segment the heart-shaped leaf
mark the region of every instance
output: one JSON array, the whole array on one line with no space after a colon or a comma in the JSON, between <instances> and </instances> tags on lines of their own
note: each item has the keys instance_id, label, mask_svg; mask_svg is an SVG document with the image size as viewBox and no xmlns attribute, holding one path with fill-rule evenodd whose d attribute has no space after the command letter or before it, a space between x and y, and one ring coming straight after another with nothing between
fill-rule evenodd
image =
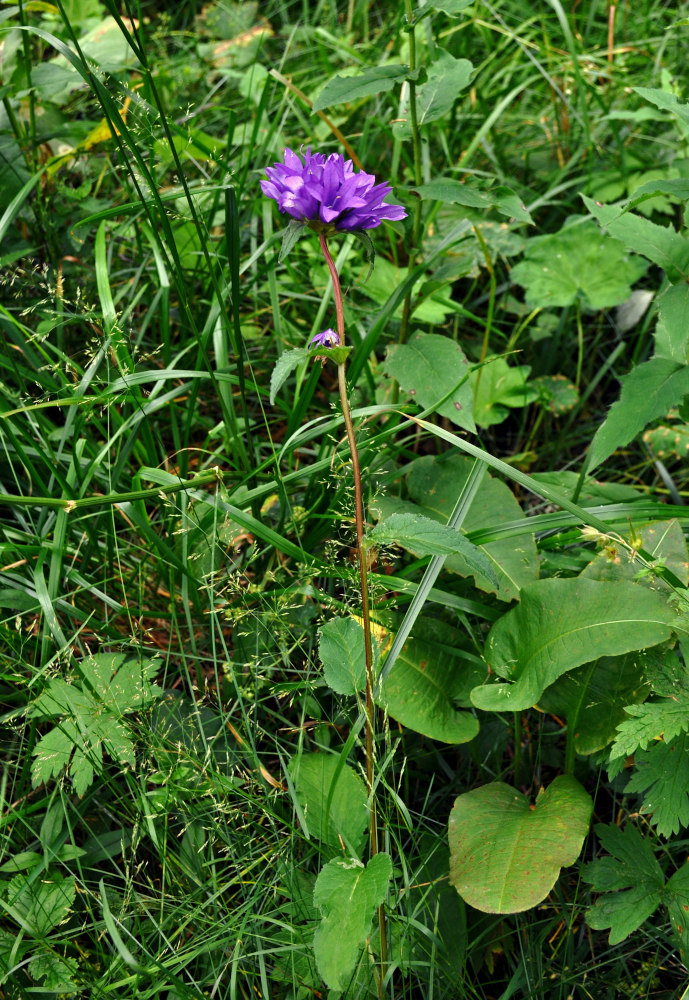
<instances>
[{"instance_id":1,"label":"heart-shaped leaf","mask_svg":"<svg viewBox=\"0 0 689 1000\"><path fill-rule=\"evenodd\" d=\"M492 783L459 796L456 800L449 820L450 864L450 880L464 900L479 910L492 913L514 913L531 908L543 900L555 884L561 868L576 861L586 835L593 806L589 795L573 777L563 774L538 796L534 805L520 792L501 782Z\"/></svg>"}]
</instances>

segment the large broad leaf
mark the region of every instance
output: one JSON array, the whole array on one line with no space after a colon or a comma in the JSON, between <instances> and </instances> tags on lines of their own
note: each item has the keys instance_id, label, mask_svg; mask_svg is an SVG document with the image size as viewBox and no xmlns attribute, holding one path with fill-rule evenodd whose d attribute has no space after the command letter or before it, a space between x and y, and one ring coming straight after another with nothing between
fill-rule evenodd
<instances>
[{"instance_id":1,"label":"large broad leaf","mask_svg":"<svg viewBox=\"0 0 689 1000\"><path fill-rule=\"evenodd\" d=\"M478 731L478 723L474 715L456 706L457 688L461 681L462 673L456 656L437 647L433 648L419 640L410 639L403 647L383 686L380 703L394 719L411 729L433 739L453 744L471 741Z\"/></svg>"},{"instance_id":2,"label":"large broad leaf","mask_svg":"<svg viewBox=\"0 0 689 1000\"><path fill-rule=\"evenodd\" d=\"M531 238L528 242L524 260L512 268L511 279L525 288L526 301L530 305L544 308L561 307L573 304L580 295L585 305L594 310L610 308L626 300L631 292L631 285L646 271L646 265L637 258L629 257L621 243L611 239L604 239L595 223L588 221L568 225L555 234Z\"/></svg>"},{"instance_id":3,"label":"large broad leaf","mask_svg":"<svg viewBox=\"0 0 689 1000\"><path fill-rule=\"evenodd\" d=\"M465 59L456 59L448 52L440 49L438 57L428 70L427 81L416 89L417 122L420 127L449 113L462 90L468 86L474 69L472 63ZM393 126L393 134L399 138L408 138L411 134L408 107L404 107L400 119Z\"/></svg>"},{"instance_id":4,"label":"large broad leaf","mask_svg":"<svg viewBox=\"0 0 689 1000\"><path fill-rule=\"evenodd\" d=\"M650 687L644 680L644 662L650 653L636 651L619 657L605 657L563 675L542 694L537 707L545 712L566 718L568 730L573 730L576 753L587 755L607 747L615 739L617 726L626 719L625 707L642 701L649 695Z\"/></svg>"},{"instance_id":5,"label":"large broad leaf","mask_svg":"<svg viewBox=\"0 0 689 1000\"><path fill-rule=\"evenodd\" d=\"M449 338L434 334L419 334L413 336L407 344L395 345L389 349L384 368L386 374L396 379L402 389L425 409L434 406L447 396L436 412L461 427L472 432L476 429L472 415L473 395L469 380L468 361L458 344Z\"/></svg>"},{"instance_id":6,"label":"large broad leaf","mask_svg":"<svg viewBox=\"0 0 689 1000\"><path fill-rule=\"evenodd\" d=\"M501 782L495 782L459 796L456 800L449 820L450 864L450 880L465 901L486 913L514 913L533 907L543 900L553 887L563 866L572 864L578 856L586 834L593 805L589 795L573 777L564 775L555 779L547 789L540 792L534 805L521 793Z\"/></svg>"},{"instance_id":7,"label":"large broad leaf","mask_svg":"<svg viewBox=\"0 0 689 1000\"><path fill-rule=\"evenodd\" d=\"M394 510L420 511L442 522L447 521L473 467L473 461L457 454L439 458L429 456L415 461L407 477L407 488L415 504L385 499L375 505L386 515ZM509 538L477 545L491 563L498 582L497 587L492 579L476 571L461 555L450 555L445 562L445 568L463 576L473 576L479 589L496 594L501 600L510 601L518 597L520 588L538 577L539 567L537 551L532 535L522 535L517 538ZM467 533L497 528L504 523L525 520L523 512L514 496L504 483L485 474L461 529Z\"/></svg>"},{"instance_id":8,"label":"large broad leaf","mask_svg":"<svg viewBox=\"0 0 689 1000\"><path fill-rule=\"evenodd\" d=\"M618 206L602 205L586 196L582 196L587 208L598 221L603 229L618 240L626 247L645 257L665 270L669 280L673 283L689 280L689 242L671 227L662 227L632 212L626 212Z\"/></svg>"},{"instance_id":9,"label":"large broad leaf","mask_svg":"<svg viewBox=\"0 0 689 1000\"><path fill-rule=\"evenodd\" d=\"M490 711L520 711L535 705L545 689L567 671L603 656L615 656L656 645L669 638L675 616L663 598L642 585L625 582L596 582L584 579L547 579L522 588L520 605L495 624L488 637L485 653L487 661L493 672L512 683L487 684L472 691L472 700L478 708Z\"/></svg>"},{"instance_id":10,"label":"large broad leaf","mask_svg":"<svg viewBox=\"0 0 689 1000\"><path fill-rule=\"evenodd\" d=\"M620 399L610 407L607 417L594 436L589 453L589 470L593 470L612 454L616 449L629 443L653 420L666 415L671 408L679 404L689 393L689 366L664 358L657 357L637 366L623 379Z\"/></svg>"},{"instance_id":11,"label":"large broad leaf","mask_svg":"<svg viewBox=\"0 0 689 1000\"><path fill-rule=\"evenodd\" d=\"M319 634L319 655L324 667L324 676L329 688L342 695L351 695L363 690L365 686L366 676L364 633L360 624L351 618L334 618L322 627ZM378 643L372 642L375 670L378 658Z\"/></svg>"},{"instance_id":12,"label":"large broad leaf","mask_svg":"<svg viewBox=\"0 0 689 1000\"><path fill-rule=\"evenodd\" d=\"M380 853L371 858L366 867L356 859L336 859L328 863L320 872L314 888L314 903L322 911L323 919L314 936L314 948L318 970L329 988L333 990L344 990L356 966L361 948L369 934L376 908L384 902L392 872L392 863L389 854Z\"/></svg>"},{"instance_id":13,"label":"large broad leaf","mask_svg":"<svg viewBox=\"0 0 689 1000\"><path fill-rule=\"evenodd\" d=\"M313 107L314 112L339 104L348 103L391 90L396 84L404 80L408 74L408 67L399 64L367 68L363 73L349 76L337 75L326 83L314 102Z\"/></svg>"},{"instance_id":14,"label":"large broad leaf","mask_svg":"<svg viewBox=\"0 0 689 1000\"><path fill-rule=\"evenodd\" d=\"M289 767L303 812L304 818L309 834L339 850L343 841L350 853L358 856L368 818L366 787L363 780L346 764L341 768L338 756L323 753L298 755L290 761Z\"/></svg>"}]
</instances>

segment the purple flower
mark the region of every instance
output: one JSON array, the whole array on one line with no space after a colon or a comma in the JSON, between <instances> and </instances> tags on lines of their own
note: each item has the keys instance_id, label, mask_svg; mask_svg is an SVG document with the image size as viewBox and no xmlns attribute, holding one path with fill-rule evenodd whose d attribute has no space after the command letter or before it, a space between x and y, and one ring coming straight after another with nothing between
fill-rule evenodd
<instances>
[{"instance_id":1,"label":"purple flower","mask_svg":"<svg viewBox=\"0 0 689 1000\"><path fill-rule=\"evenodd\" d=\"M331 329L327 329L311 338L307 346L310 348L319 346L327 348L331 348L339 346L340 342L338 334Z\"/></svg>"},{"instance_id":2,"label":"purple flower","mask_svg":"<svg viewBox=\"0 0 689 1000\"><path fill-rule=\"evenodd\" d=\"M260 182L264 194L276 200L280 210L298 220L333 227L337 230L344 231L376 228L384 218L395 221L405 218L407 213L401 206L385 203L384 198L391 193L391 187L385 182L377 184L374 175L355 171L351 160L345 160L341 154L312 153L308 146L302 158L289 149L285 149L284 162L265 169L268 179Z\"/></svg>"}]
</instances>

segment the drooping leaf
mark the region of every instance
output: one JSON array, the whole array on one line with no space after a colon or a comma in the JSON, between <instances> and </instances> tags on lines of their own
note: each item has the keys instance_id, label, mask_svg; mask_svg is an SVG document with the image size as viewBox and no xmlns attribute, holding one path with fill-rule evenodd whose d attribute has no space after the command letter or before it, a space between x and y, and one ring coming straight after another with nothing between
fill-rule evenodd
<instances>
[{"instance_id":1,"label":"drooping leaf","mask_svg":"<svg viewBox=\"0 0 689 1000\"><path fill-rule=\"evenodd\" d=\"M612 405L604 422L598 429L592 441L589 452L589 470L596 468L618 448L627 445L653 420L666 415L671 408L679 404L689 393L689 364L678 365L675 361L664 358L656 357L637 366L623 379L620 399Z\"/></svg>"},{"instance_id":2,"label":"drooping leaf","mask_svg":"<svg viewBox=\"0 0 689 1000\"><path fill-rule=\"evenodd\" d=\"M314 949L319 972L331 990L344 990L348 980L356 966L362 946L369 934L376 909L384 902L392 874L392 863L389 854L377 853L365 866L355 858L331 860L319 873L314 890L314 903L322 912L324 918L314 934Z\"/></svg>"},{"instance_id":3,"label":"drooping leaf","mask_svg":"<svg viewBox=\"0 0 689 1000\"><path fill-rule=\"evenodd\" d=\"M402 389L425 409L434 406L447 396L447 398L435 411L466 430L475 431L475 424L472 416L473 396L468 376L468 360L458 344L449 338L434 334L417 333L405 344L396 345L389 349L384 368L387 375L396 379Z\"/></svg>"},{"instance_id":4,"label":"drooping leaf","mask_svg":"<svg viewBox=\"0 0 689 1000\"><path fill-rule=\"evenodd\" d=\"M443 555L460 554L475 573L488 577L497 588L498 579L489 560L479 548L471 544L461 532L420 514L404 513L392 513L367 534L367 539L375 545L397 544L404 548L412 550L418 555Z\"/></svg>"},{"instance_id":5,"label":"drooping leaf","mask_svg":"<svg viewBox=\"0 0 689 1000\"><path fill-rule=\"evenodd\" d=\"M396 511L421 512L441 522L446 522L472 469L472 460L458 455L450 455L439 458L428 456L415 461L407 477L407 487L414 504L387 497L375 502L375 510L386 516ZM497 595L499 599L509 602L517 597L521 587L537 578L539 570L538 554L532 535L523 535L518 538L501 539L478 545L493 567L499 583L496 587L491 578L477 572L459 555L450 555L445 562L445 568L462 576L474 576L476 586L480 589ZM504 483L486 474L461 528L466 533L499 527L503 523L524 520L524 514L514 496Z\"/></svg>"},{"instance_id":6,"label":"drooping leaf","mask_svg":"<svg viewBox=\"0 0 689 1000\"><path fill-rule=\"evenodd\" d=\"M524 287L526 300L529 305L545 308L571 306L580 295L586 307L596 311L613 307L629 297L632 284L646 271L646 265L638 258L629 256L619 241L602 237L598 227L592 220L567 225L557 233L528 239L524 260L512 268L511 279Z\"/></svg>"},{"instance_id":7,"label":"drooping leaf","mask_svg":"<svg viewBox=\"0 0 689 1000\"><path fill-rule=\"evenodd\" d=\"M319 638L319 655L324 667L324 676L329 688L342 695L351 695L364 689L366 677L364 635L362 627L353 618L333 618L320 629ZM378 657L378 645L373 641L374 669L376 669Z\"/></svg>"},{"instance_id":8,"label":"drooping leaf","mask_svg":"<svg viewBox=\"0 0 689 1000\"><path fill-rule=\"evenodd\" d=\"M478 721L471 712L461 710L456 703L456 687L461 682L460 665L456 657L436 647L435 649L419 640L409 639L405 644L383 686L380 703L392 718L411 729L433 739L452 744L458 744L470 741L478 731Z\"/></svg>"},{"instance_id":9,"label":"drooping leaf","mask_svg":"<svg viewBox=\"0 0 689 1000\"><path fill-rule=\"evenodd\" d=\"M666 227L661 226L632 212L625 212L624 207L604 205L582 195L583 200L591 213L598 221L603 229L627 248L645 257L665 270L668 278L673 284L689 279L689 242L670 226Z\"/></svg>"},{"instance_id":10,"label":"drooping leaf","mask_svg":"<svg viewBox=\"0 0 689 1000\"><path fill-rule=\"evenodd\" d=\"M358 856L368 818L366 785L360 776L346 764L341 768L338 756L324 753L311 753L294 756L290 762L289 767L303 812L304 818L310 835L331 846L340 849L342 841L351 853Z\"/></svg>"},{"instance_id":11,"label":"drooping leaf","mask_svg":"<svg viewBox=\"0 0 689 1000\"><path fill-rule=\"evenodd\" d=\"M669 638L675 616L663 598L641 585L625 582L596 582L580 578L542 580L522 588L520 605L509 612L493 626L487 640L485 654L493 673L512 682L489 684L472 691L472 701L478 708L489 711L520 711L535 705L545 689L567 671L603 656L614 656L656 645Z\"/></svg>"},{"instance_id":12,"label":"drooping leaf","mask_svg":"<svg viewBox=\"0 0 689 1000\"><path fill-rule=\"evenodd\" d=\"M517 194L507 187L492 188L484 192L453 179L440 178L421 185L416 190L422 199L440 201L446 204L456 204L485 211L495 208L500 214L527 223L533 223L533 219L522 203Z\"/></svg>"},{"instance_id":13,"label":"drooping leaf","mask_svg":"<svg viewBox=\"0 0 689 1000\"><path fill-rule=\"evenodd\" d=\"M440 118L449 113L460 94L469 84L475 67L468 60L455 58L447 51L440 49L438 57L429 68L426 82L419 87L416 92L417 120L419 126L423 126ZM408 107L404 107L399 121L393 125L393 134L399 138L408 138L411 133Z\"/></svg>"},{"instance_id":14,"label":"drooping leaf","mask_svg":"<svg viewBox=\"0 0 689 1000\"><path fill-rule=\"evenodd\" d=\"M555 883L562 867L572 864L577 858L586 835L593 804L588 794L572 776L563 775L556 778L547 789L540 792L533 806L524 794L499 781L460 795L455 801L449 822L450 860L450 880L464 900L476 908L489 913L514 913L533 907L544 899Z\"/></svg>"},{"instance_id":15,"label":"drooping leaf","mask_svg":"<svg viewBox=\"0 0 689 1000\"><path fill-rule=\"evenodd\" d=\"M538 706L542 711L566 718L568 729L573 728L576 753L587 755L607 747L614 739L617 727L625 718L625 708L631 704L643 701L651 690L644 678L644 660L652 651L635 652L616 657L605 657L564 674L542 693Z\"/></svg>"},{"instance_id":16,"label":"drooping leaf","mask_svg":"<svg viewBox=\"0 0 689 1000\"><path fill-rule=\"evenodd\" d=\"M485 365L471 373L470 380L474 395L474 418L479 426L486 427L500 423L508 417L510 408L521 408L538 398L539 392L537 387L527 382L530 367L509 365L505 358L490 358Z\"/></svg>"},{"instance_id":17,"label":"drooping leaf","mask_svg":"<svg viewBox=\"0 0 689 1000\"><path fill-rule=\"evenodd\" d=\"M409 68L400 64L389 65L369 67L359 74L346 76L337 75L327 82L320 92L313 105L314 112L343 103L351 103L381 93L389 91L408 76Z\"/></svg>"},{"instance_id":18,"label":"drooping leaf","mask_svg":"<svg viewBox=\"0 0 689 1000\"><path fill-rule=\"evenodd\" d=\"M645 751L636 751L633 771L624 792L635 792L642 795L641 813L652 814L652 821L660 835L668 837L689 825L689 735L682 733L670 742L655 742Z\"/></svg>"},{"instance_id":19,"label":"drooping leaf","mask_svg":"<svg viewBox=\"0 0 689 1000\"><path fill-rule=\"evenodd\" d=\"M630 822L623 830L613 825L596 825L595 830L602 847L611 856L596 859L583 867L583 877L595 891L603 894L586 913L587 924L597 930L610 928L609 941L611 945L617 944L636 930L657 908L661 901L664 884L663 873L654 855L650 841L642 837Z\"/></svg>"}]
</instances>

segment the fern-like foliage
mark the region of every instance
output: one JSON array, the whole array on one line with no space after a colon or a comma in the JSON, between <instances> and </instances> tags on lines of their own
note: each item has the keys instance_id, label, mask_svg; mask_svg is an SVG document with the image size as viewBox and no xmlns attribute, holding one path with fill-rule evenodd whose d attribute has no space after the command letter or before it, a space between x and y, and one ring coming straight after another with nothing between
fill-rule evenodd
<instances>
[{"instance_id":1,"label":"fern-like foliage","mask_svg":"<svg viewBox=\"0 0 689 1000\"><path fill-rule=\"evenodd\" d=\"M610 751L610 761L635 754L639 750L644 751L657 740L663 740L668 745L680 734L689 732L689 673L683 662L671 651L664 659L656 661L647 679L660 699L624 707L629 718L617 726L617 734Z\"/></svg>"},{"instance_id":2,"label":"fern-like foliage","mask_svg":"<svg viewBox=\"0 0 689 1000\"><path fill-rule=\"evenodd\" d=\"M76 794L83 795L93 780L95 773L102 771L103 751L121 765L132 767L135 762L134 745L122 721L123 716L146 706L163 692L150 682L160 667L158 661L143 662L138 659L128 659L125 654L98 654L86 658L78 666L80 677L70 683L60 678L52 679L32 706L29 714L36 719L57 719L56 725L42 736L34 750L32 781L34 787L68 770Z\"/></svg>"},{"instance_id":3,"label":"fern-like foliage","mask_svg":"<svg viewBox=\"0 0 689 1000\"><path fill-rule=\"evenodd\" d=\"M644 797L640 811L652 814L652 820L659 834L668 838L689 824L689 735L683 733L670 743L658 742L645 751L637 751L635 758L635 770L626 787L626 791L639 793Z\"/></svg>"}]
</instances>

